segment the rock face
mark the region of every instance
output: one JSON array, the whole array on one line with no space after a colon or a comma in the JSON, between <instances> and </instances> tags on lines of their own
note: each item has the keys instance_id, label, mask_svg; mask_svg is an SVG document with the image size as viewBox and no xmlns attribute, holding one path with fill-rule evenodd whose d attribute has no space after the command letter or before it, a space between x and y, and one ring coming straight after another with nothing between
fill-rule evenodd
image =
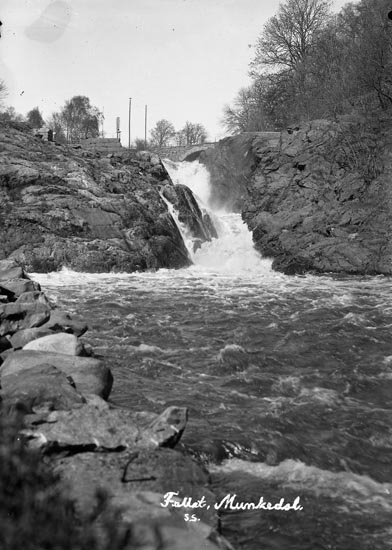
<instances>
[{"instance_id":1,"label":"rock face","mask_svg":"<svg viewBox=\"0 0 392 550\"><path fill-rule=\"evenodd\" d=\"M186 185L178 184L173 186L167 184L162 190L163 195L174 207L178 214L178 220L186 227L194 242L196 248L203 243L218 237L217 233L212 220L208 212L200 207L192 192Z\"/></svg>"},{"instance_id":2,"label":"rock face","mask_svg":"<svg viewBox=\"0 0 392 550\"><path fill-rule=\"evenodd\" d=\"M256 248L264 255L275 258L273 267L287 273L298 273L311 270L318 272L338 272L364 274L392 274L392 191L389 174L392 168L392 151L388 143L389 128L367 128L361 120L345 120L340 122L314 121L301 129L291 133L283 132L279 144L272 148L256 138L253 143L253 150L259 160L243 211L243 217L252 231Z\"/></svg>"},{"instance_id":3,"label":"rock face","mask_svg":"<svg viewBox=\"0 0 392 550\"><path fill-rule=\"evenodd\" d=\"M217 233L209 214L206 212L202 212L191 190L185 185L177 184L175 187L175 191L177 198L176 206L179 212L179 220L189 228L193 236L203 241L209 241L213 238L217 238Z\"/></svg>"},{"instance_id":4,"label":"rock face","mask_svg":"<svg viewBox=\"0 0 392 550\"><path fill-rule=\"evenodd\" d=\"M8 127L0 130L0 243L0 259L11 257L27 269L35 271L51 271L66 266L76 270L93 272L114 271L131 271L148 269L184 267L190 263L182 238L159 193L159 186L172 184L163 165L153 157L140 156L126 151L120 154L106 156L40 141L31 134ZM23 283L13 287L18 292L22 291ZM17 272L9 277L15 279L21 277Z\"/></svg>"},{"instance_id":5,"label":"rock face","mask_svg":"<svg viewBox=\"0 0 392 550\"><path fill-rule=\"evenodd\" d=\"M242 206L248 195L248 185L250 184L253 172L258 162L257 156L253 150L252 144L256 136L262 136L266 143L273 144L279 141L279 134L271 132L260 134L250 132L235 136L226 138L222 140L213 148L208 149L202 152L199 157L199 161L207 167L210 173L212 191L211 192L210 202L213 207L225 207L230 211L241 212Z\"/></svg>"},{"instance_id":6,"label":"rock face","mask_svg":"<svg viewBox=\"0 0 392 550\"><path fill-rule=\"evenodd\" d=\"M264 256L274 258L273 268L288 274L301 273L309 271L357 274L392 274L392 188L389 181L392 168L391 127L389 121L365 121L359 118L342 117L339 121L313 121L302 127L277 133L251 133L227 138L211 149L201 154L200 159L210 170L214 202L242 212L242 217L252 232L256 249Z\"/></svg>"}]
</instances>

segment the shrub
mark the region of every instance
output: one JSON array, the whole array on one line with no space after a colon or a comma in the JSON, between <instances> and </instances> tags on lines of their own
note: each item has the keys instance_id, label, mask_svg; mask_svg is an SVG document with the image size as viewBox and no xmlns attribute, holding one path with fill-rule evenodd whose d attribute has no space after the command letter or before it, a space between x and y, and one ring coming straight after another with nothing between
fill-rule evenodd
<instances>
[{"instance_id":1,"label":"shrub","mask_svg":"<svg viewBox=\"0 0 392 550\"><path fill-rule=\"evenodd\" d=\"M59 478L39 453L28 449L19 434L21 426L21 418L17 416L0 416L0 550L110 550L121 550L125 548L129 534L125 527L119 527L115 513L105 510L105 497L102 495L100 509L91 514L91 518L83 523L76 519L73 503L60 493ZM93 523L96 515L104 510L99 532Z\"/></svg>"}]
</instances>

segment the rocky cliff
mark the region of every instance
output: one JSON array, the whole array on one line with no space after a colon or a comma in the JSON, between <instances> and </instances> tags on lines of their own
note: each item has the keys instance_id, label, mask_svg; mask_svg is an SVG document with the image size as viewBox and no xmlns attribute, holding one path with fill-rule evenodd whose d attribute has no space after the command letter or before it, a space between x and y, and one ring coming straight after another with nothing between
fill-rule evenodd
<instances>
[{"instance_id":1,"label":"rocky cliff","mask_svg":"<svg viewBox=\"0 0 392 550\"><path fill-rule=\"evenodd\" d=\"M11 257L27 269L38 272L56 270L64 266L80 271L130 271L150 269L184 267L191 262L180 234L160 194L161 187L173 185L158 157L147 153L136 154L126 151L108 156L41 141L30 133L11 126L0 128L0 259Z\"/></svg>"},{"instance_id":2,"label":"rocky cliff","mask_svg":"<svg viewBox=\"0 0 392 550\"><path fill-rule=\"evenodd\" d=\"M279 134L271 132L259 134L253 132L249 132L239 135L225 138L216 145L200 153L199 157L199 161L206 166L210 173L212 186L210 202L213 207L218 208L223 207L230 211L240 212L245 201L248 196L248 187L251 181L252 176L258 162L258 158L253 150L252 144L256 137L263 137L268 144L275 144L279 139Z\"/></svg>"},{"instance_id":3,"label":"rocky cliff","mask_svg":"<svg viewBox=\"0 0 392 550\"><path fill-rule=\"evenodd\" d=\"M238 165L230 184L241 198L240 203L243 217L253 234L255 246L264 256L274 258L273 268L288 273L300 273L305 271L362 274L392 274L392 189L390 175L392 171L392 132L388 121L343 118L338 121L314 121L301 128L282 132L278 140L268 139L265 134L230 137L230 149L237 152L226 165L234 161ZM212 182L221 193L221 181L215 182L214 173L220 171L222 180L225 173L220 160L212 170ZM213 153L218 158L229 154L226 140ZM244 169L247 173L246 193L244 190Z\"/></svg>"}]
</instances>

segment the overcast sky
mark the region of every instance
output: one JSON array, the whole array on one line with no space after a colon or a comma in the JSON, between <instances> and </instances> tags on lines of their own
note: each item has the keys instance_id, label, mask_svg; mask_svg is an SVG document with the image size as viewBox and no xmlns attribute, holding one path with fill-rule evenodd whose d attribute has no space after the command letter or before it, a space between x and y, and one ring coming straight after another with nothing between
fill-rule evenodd
<instances>
[{"instance_id":1,"label":"overcast sky","mask_svg":"<svg viewBox=\"0 0 392 550\"><path fill-rule=\"evenodd\" d=\"M148 128L152 128L158 119L165 118L173 122L178 131L187 120L205 125L211 141L223 137L225 131L220 124L223 106L231 102L240 88L249 84L248 66L254 54L254 45L263 25L278 9L280 0L0 0L0 13L2 37L0 41L0 78L5 79L9 92L6 102L23 115L37 105L46 117L62 107L65 101L75 95L87 95L92 104L104 110L105 118L104 129L107 137L115 137L116 117L120 116L123 146L128 144L128 115L129 97L132 97L131 138L144 137L144 105L148 104ZM337 12L346 0L335 0L332 6Z\"/></svg>"}]
</instances>

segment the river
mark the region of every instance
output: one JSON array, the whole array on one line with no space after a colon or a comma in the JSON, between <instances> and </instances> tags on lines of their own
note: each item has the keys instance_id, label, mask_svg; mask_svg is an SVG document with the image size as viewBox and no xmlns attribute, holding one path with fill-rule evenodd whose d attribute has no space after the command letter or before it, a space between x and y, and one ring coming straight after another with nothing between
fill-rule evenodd
<instances>
[{"instance_id":1,"label":"river","mask_svg":"<svg viewBox=\"0 0 392 550\"><path fill-rule=\"evenodd\" d=\"M222 530L238 550L355 550L391 550L392 539L392 280L384 277L320 276L286 276L272 271L270 260L261 258L253 248L251 236L237 213L212 212L220 237L192 252L192 243L182 227L194 264L188 269L126 274L83 274L65 270L58 273L34 274L52 299L65 309L84 315L91 326L84 339L111 364L115 379L111 401L131 409L160 411L173 404L189 407L190 420L181 443L208 465L217 498L237 494L236 502L291 501L300 496L301 510L221 510ZM202 203L208 205L209 183L207 170L196 162L169 166L172 178L191 187Z\"/></svg>"}]
</instances>

